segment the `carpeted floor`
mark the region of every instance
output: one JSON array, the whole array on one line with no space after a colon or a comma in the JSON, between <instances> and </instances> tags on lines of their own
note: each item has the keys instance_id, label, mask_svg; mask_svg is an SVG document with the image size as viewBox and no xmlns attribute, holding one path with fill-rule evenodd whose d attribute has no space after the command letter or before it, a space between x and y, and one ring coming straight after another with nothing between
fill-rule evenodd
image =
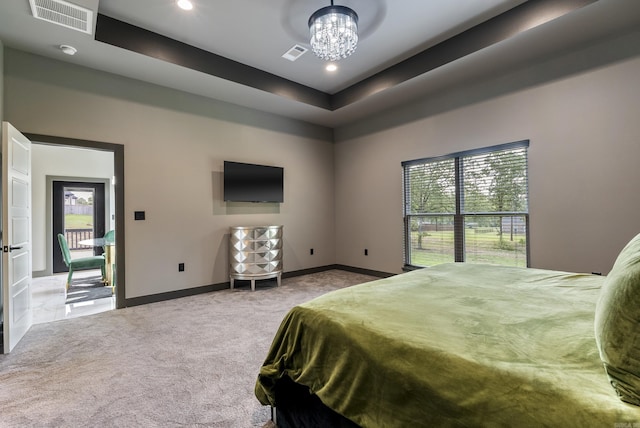
<instances>
[{"instance_id":1,"label":"carpeted floor","mask_svg":"<svg viewBox=\"0 0 640 428\"><path fill-rule=\"evenodd\" d=\"M270 418L270 409L260 405L252 393L257 373L281 320L291 307L332 290L375 279L368 276L335 270L283 280L282 287L258 283L255 292L251 292L248 284L239 283L235 290L228 290L107 312L89 316L33 326L11 354L0 356L0 426L5 427L175 427L262 427Z\"/></svg>"}]
</instances>

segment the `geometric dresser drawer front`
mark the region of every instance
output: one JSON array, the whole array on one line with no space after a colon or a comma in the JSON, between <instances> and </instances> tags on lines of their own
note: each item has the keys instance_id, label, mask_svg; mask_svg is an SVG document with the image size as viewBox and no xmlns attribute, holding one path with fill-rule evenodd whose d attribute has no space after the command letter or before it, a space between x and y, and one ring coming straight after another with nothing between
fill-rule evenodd
<instances>
[{"instance_id":1,"label":"geometric dresser drawer front","mask_svg":"<svg viewBox=\"0 0 640 428\"><path fill-rule=\"evenodd\" d=\"M279 286L283 265L282 261L283 233L283 226L258 226L256 227L231 227L229 243L230 279L232 289L234 279L251 280L251 289L255 290L255 279L277 278Z\"/></svg>"},{"instance_id":2,"label":"geometric dresser drawer front","mask_svg":"<svg viewBox=\"0 0 640 428\"><path fill-rule=\"evenodd\" d=\"M272 261L276 261L281 260L281 250L272 250L268 251L264 251L253 253L254 256L252 260L256 263L264 263Z\"/></svg>"},{"instance_id":3,"label":"geometric dresser drawer front","mask_svg":"<svg viewBox=\"0 0 640 428\"><path fill-rule=\"evenodd\" d=\"M266 263L265 269L269 272L275 272L282 271L282 261L280 260L275 260L277 261L272 261L267 264Z\"/></svg>"},{"instance_id":4,"label":"geometric dresser drawer front","mask_svg":"<svg viewBox=\"0 0 640 428\"><path fill-rule=\"evenodd\" d=\"M256 252L261 252L270 250L274 249L278 249L282 248L282 239L278 239L271 238L271 239L262 240L262 241L258 240L254 241L254 248Z\"/></svg>"},{"instance_id":5,"label":"geometric dresser drawer front","mask_svg":"<svg viewBox=\"0 0 640 428\"><path fill-rule=\"evenodd\" d=\"M232 258L231 262L232 264L241 263L255 263L255 253L251 252L238 251L236 252L232 252L231 256Z\"/></svg>"},{"instance_id":6,"label":"geometric dresser drawer front","mask_svg":"<svg viewBox=\"0 0 640 428\"><path fill-rule=\"evenodd\" d=\"M258 227L254 228L253 235L253 240L263 241L271 239L278 239L278 240L282 238L282 226L270 226L268 227Z\"/></svg>"},{"instance_id":7,"label":"geometric dresser drawer front","mask_svg":"<svg viewBox=\"0 0 640 428\"><path fill-rule=\"evenodd\" d=\"M247 251L253 251L254 249L254 242L251 240L234 240L232 239L230 243L231 248L236 251L240 252Z\"/></svg>"}]
</instances>

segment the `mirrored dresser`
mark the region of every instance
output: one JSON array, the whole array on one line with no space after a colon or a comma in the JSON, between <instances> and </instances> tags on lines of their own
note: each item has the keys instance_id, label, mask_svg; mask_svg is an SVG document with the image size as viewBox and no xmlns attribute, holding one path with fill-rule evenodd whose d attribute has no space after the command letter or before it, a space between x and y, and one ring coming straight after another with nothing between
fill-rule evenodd
<instances>
[{"instance_id":1,"label":"mirrored dresser","mask_svg":"<svg viewBox=\"0 0 640 428\"><path fill-rule=\"evenodd\" d=\"M230 228L230 288L234 289L234 280L251 280L251 290L255 292L255 281L264 279L277 278L277 286L281 285L282 265L282 244L283 226L239 226Z\"/></svg>"}]
</instances>

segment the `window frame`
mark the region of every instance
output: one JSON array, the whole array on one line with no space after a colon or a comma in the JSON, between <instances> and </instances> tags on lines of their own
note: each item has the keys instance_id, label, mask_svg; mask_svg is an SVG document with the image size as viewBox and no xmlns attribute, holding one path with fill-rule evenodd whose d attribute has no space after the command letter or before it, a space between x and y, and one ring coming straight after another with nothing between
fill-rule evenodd
<instances>
[{"instance_id":1,"label":"window frame","mask_svg":"<svg viewBox=\"0 0 640 428\"><path fill-rule=\"evenodd\" d=\"M413 217L432 217L453 216L454 244L454 262L465 262L465 217L513 216L524 217L525 221L525 229L526 267L530 267L530 242L529 191L528 150L531 142L527 139L513 142L452 153L446 155L416 159L402 162L403 178L403 220L404 228L403 232L404 246L403 256L404 264L404 271L429 267L411 264L411 222ZM462 209L464 189L463 170L463 159L475 156L522 148L525 149L527 188L526 187L527 201L526 211L505 211L464 213ZM411 201L407 198L409 189L408 174L408 167L441 161L454 159L455 189L455 213L411 213Z\"/></svg>"}]
</instances>

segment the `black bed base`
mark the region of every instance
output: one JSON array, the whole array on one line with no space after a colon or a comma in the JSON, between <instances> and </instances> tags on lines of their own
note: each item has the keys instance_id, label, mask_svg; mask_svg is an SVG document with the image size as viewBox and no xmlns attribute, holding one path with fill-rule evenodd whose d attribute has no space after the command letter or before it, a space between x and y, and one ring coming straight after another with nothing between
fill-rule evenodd
<instances>
[{"instance_id":1,"label":"black bed base","mask_svg":"<svg viewBox=\"0 0 640 428\"><path fill-rule=\"evenodd\" d=\"M291 379L285 376L277 382L275 393L276 397L277 407L274 412L277 428L360 428L358 425L324 405L318 397L310 393L309 389L292 381Z\"/></svg>"}]
</instances>

